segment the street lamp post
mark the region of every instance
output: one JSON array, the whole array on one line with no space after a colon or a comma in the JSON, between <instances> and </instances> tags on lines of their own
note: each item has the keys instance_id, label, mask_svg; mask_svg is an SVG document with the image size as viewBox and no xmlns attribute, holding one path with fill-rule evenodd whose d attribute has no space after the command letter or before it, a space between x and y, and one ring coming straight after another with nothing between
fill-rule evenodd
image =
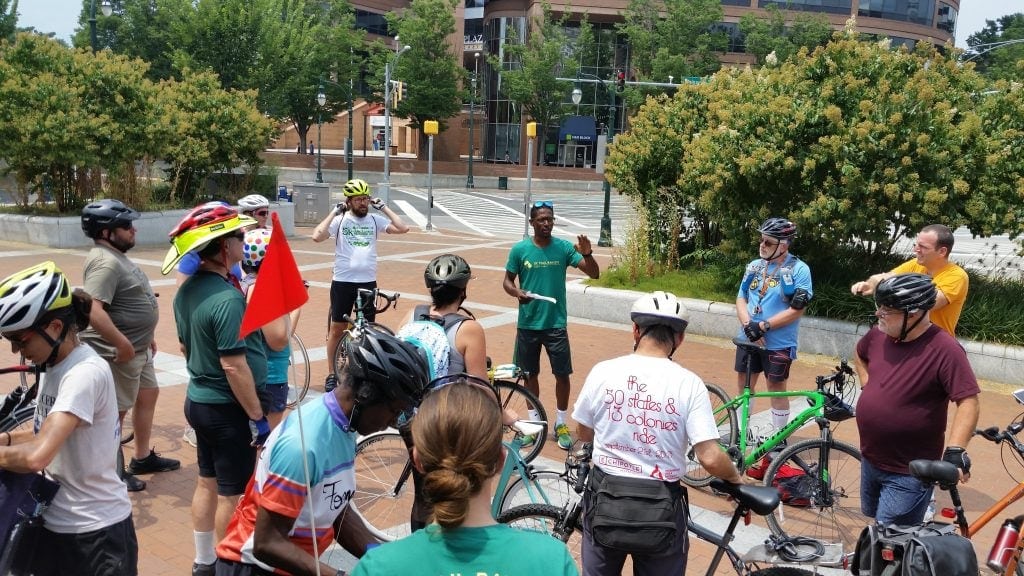
<instances>
[{"instance_id":1,"label":"street lamp post","mask_svg":"<svg viewBox=\"0 0 1024 576\"><path fill-rule=\"evenodd\" d=\"M474 121L475 101L478 73L479 60L480 52L474 52L474 73L471 82L470 109L469 142L469 150L468 169L466 187L470 189L475 187L473 175L474 149L475 140L474 137Z\"/></svg>"},{"instance_id":2,"label":"street lamp post","mask_svg":"<svg viewBox=\"0 0 1024 576\"><path fill-rule=\"evenodd\" d=\"M354 82L352 76L352 61L353 51L350 46L350 71L348 101L348 136L346 142L347 180L353 180L353 102Z\"/></svg>"},{"instance_id":3,"label":"street lamp post","mask_svg":"<svg viewBox=\"0 0 1024 576\"><path fill-rule=\"evenodd\" d=\"M386 204L389 200L390 192L390 161L389 163L391 140L391 113L392 83L391 78L393 69L401 55L410 49L410 46L406 45L396 51L394 56L385 66L385 138L384 161L384 180L380 185L381 198Z\"/></svg>"},{"instance_id":4,"label":"street lamp post","mask_svg":"<svg viewBox=\"0 0 1024 576\"><path fill-rule=\"evenodd\" d=\"M605 176L603 180L604 204L600 228L600 234L597 246L608 247L612 246L611 233L612 223L610 213L610 184ZM598 77L577 71L577 83L581 75L590 78L600 83L608 96L609 118L607 136L607 141L609 145L613 142L617 117L617 108L614 88L609 88L605 81ZM577 84L572 91L571 96L573 103L577 106L582 99L582 92Z\"/></svg>"},{"instance_id":5,"label":"street lamp post","mask_svg":"<svg viewBox=\"0 0 1024 576\"><path fill-rule=\"evenodd\" d=\"M96 0L91 0L90 3L89 21L90 29L90 45L92 52L96 52L97 40L97 31ZM100 5L102 13L105 17L109 17L112 13L112 5L110 0L102 0Z\"/></svg>"},{"instance_id":6,"label":"street lamp post","mask_svg":"<svg viewBox=\"0 0 1024 576\"><path fill-rule=\"evenodd\" d=\"M321 83L318 88L316 99L318 106L317 125L318 123L317 146L317 162L316 183L323 183L322 166L322 148L321 143L322 121L322 109L326 102L326 95L324 92L323 84Z\"/></svg>"}]
</instances>

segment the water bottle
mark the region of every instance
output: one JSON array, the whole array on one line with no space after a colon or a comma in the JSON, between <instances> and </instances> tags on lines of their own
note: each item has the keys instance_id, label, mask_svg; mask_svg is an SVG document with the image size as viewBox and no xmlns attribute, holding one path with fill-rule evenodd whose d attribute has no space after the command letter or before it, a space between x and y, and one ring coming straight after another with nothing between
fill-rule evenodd
<instances>
[{"instance_id":1,"label":"water bottle","mask_svg":"<svg viewBox=\"0 0 1024 576\"><path fill-rule=\"evenodd\" d=\"M933 495L930 500L923 519L924 522L930 522L934 518L936 510L936 499L934 495Z\"/></svg>"},{"instance_id":2,"label":"water bottle","mask_svg":"<svg viewBox=\"0 0 1024 576\"><path fill-rule=\"evenodd\" d=\"M1005 569L1016 547L1020 532L1020 525L1017 520L1012 518L1006 520L1001 527L996 538L987 560L987 566L994 571L1001 574Z\"/></svg>"}]
</instances>

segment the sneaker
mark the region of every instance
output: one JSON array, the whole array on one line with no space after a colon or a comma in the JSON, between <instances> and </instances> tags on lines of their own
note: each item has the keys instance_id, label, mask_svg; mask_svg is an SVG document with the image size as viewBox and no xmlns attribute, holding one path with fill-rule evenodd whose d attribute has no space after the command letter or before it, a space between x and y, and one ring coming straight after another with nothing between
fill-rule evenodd
<instances>
[{"instance_id":1,"label":"sneaker","mask_svg":"<svg viewBox=\"0 0 1024 576\"><path fill-rule=\"evenodd\" d=\"M193 447L197 447L196 431L191 427L187 427L183 435L183 441L192 446Z\"/></svg>"},{"instance_id":2,"label":"sneaker","mask_svg":"<svg viewBox=\"0 0 1024 576\"><path fill-rule=\"evenodd\" d=\"M333 391L338 385L338 379L336 375L332 373L327 376L325 380L324 387L325 393L329 393Z\"/></svg>"},{"instance_id":3,"label":"sneaker","mask_svg":"<svg viewBox=\"0 0 1024 576\"><path fill-rule=\"evenodd\" d=\"M192 576L215 576L216 572L215 568L217 564L204 564L194 563L192 567Z\"/></svg>"},{"instance_id":4,"label":"sneaker","mask_svg":"<svg viewBox=\"0 0 1024 576\"><path fill-rule=\"evenodd\" d=\"M122 475L122 480L125 484L128 492L137 492L145 490L147 485L146 482L127 472Z\"/></svg>"},{"instance_id":5,"label":"sneaker","mask_svg":"<svg viewBox=\"0 0 1024 576\"><path fill-rule=\"evenodd\" d=\"M558 446L562 449L568 451L572 446L573 441L570 432L569 428L566 424L562 423L560 424L556 424L555 429L555 435L557 439Z\"/></svg>"},{"instance_id":6,"label":"sneaker","mask_svg":"<svg viewBox=\"0 0 1024 576\"><path fill-rule=\"evenodd\" d=\"M180 468L180 461L173 459L162 457L152 449L149 455L140 460L133 457L128 465L127 470L130 474L145 474L170 471L176 470Z\"/></svg>"},{"instance_id":7,"label":"sneaker","mask_svg":"<svg viewBox=\"0 0 1024 576\"><path fill-rule=\"evenodd\" d=\"M528 434L526 435L522 435L520 439L521 444L521 448L527 448L532 446L536 443L537 439L537 434Z\"/></svg>"}]
</instances>

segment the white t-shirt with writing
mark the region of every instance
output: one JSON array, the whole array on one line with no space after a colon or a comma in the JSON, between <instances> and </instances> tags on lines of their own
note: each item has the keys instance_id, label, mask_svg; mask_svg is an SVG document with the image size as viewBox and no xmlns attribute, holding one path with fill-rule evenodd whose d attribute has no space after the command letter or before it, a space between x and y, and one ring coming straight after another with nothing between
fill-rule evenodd
<instances>
[{"instance_id":1,"label":"white t-shirt with writing","mask_svg":"<svg viewBox=\"0 0 1024 576\"><path fill-rule=\"evenodd\" d=\"M690 442L696 443L720 437L715 424L706 387L699 377L669 359L632 354L598 363L591 371L575 404L572 416L575 421L594 430L593 462L609 475L677 481L685 471L687 463L686 453Z\"/></svg>"},{"instance_id":2,"label":"white t-shirt with writing","mask_svg":"<svg viewBox=\"0 0 1024 576\"><path fill-rule=\"evenodd\" d=\"M390 220L383 216L371 213L361 218L354 216L350 211L331 220L328 228L329 234L335 241L335 261L333 269L333 281L363 283L376 281L377 273L377 238L390 226Z\"/></svg>"}]
</instances>

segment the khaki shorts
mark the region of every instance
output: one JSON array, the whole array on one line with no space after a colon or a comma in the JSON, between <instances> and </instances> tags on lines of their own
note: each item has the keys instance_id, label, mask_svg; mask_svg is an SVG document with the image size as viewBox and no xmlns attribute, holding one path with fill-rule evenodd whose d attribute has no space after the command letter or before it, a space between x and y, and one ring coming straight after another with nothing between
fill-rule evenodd
<instances>
[{"instance_id":1,"label":"khaki shorts","mask_svg":"<svg viewBox=\"0 0 1024 576\"><path fill-rule=\"evenodd\" d=\"M118 408L119 412L127 411L134 406L140 388L157 388L158 385L155 374L152 349L148 347L143 351L139 351L130 361L122 363L108 362L114 379Z\"/></svg>"}]
</instances>

